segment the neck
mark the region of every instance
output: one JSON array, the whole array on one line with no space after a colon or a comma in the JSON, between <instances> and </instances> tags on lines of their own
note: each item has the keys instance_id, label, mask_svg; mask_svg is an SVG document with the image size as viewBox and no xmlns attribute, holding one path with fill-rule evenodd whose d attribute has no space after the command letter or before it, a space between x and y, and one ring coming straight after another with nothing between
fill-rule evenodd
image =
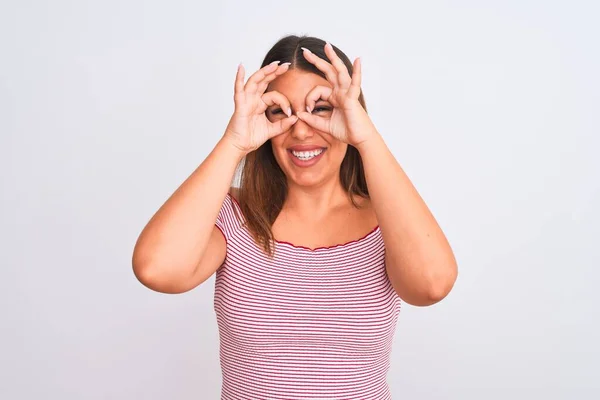
<instances>
[{"instance_id":1,"label":"neck","mask_svg":"<svg viewBox=\"0 0 600 400\"><path fill-rule=\"evenodd\" d=\"M301 217L312 219L318 219L330 213L332 209L348 205L350 201L346 192L338 179L337 180L310 187L296 185L292 183L288 183L288 193L283 208L289 212L291 212Z\"/></svg>"}]
</instances>

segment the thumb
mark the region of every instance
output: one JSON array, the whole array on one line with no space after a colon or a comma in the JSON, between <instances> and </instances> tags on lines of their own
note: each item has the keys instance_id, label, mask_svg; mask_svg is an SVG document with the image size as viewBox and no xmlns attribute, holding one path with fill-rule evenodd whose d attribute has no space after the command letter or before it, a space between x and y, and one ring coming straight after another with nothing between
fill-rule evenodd
<instances>
[{"instance_id":1,"label":"thumb","mask_svg":"<svg viewBox=\"0 0 600 400\"><path fill-rule=\"evenodd\" d=\"M282 133L290 129L297 121L298 117L294 115L290 115L292 116L285 118L273 123L269 123L269 131L268 133L269 139Z\"/></svg>"},{"instance_id":2,"label":"thumb","mask_svg":"<svg viewBox=\"0 0 600 400\"><path fill-rule=\"evenodd\" d=\"M302 111L297 113L299 119L316 129L325 132L329 132L329 120L312 114L307 112Z\"/></svg>"}]
</instances>

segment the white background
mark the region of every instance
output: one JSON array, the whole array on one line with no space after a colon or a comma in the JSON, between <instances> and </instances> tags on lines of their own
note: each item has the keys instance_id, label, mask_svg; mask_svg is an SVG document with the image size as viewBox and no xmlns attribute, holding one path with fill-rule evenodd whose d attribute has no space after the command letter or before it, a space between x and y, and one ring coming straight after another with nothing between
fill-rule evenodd
<instances>
[{"instance_id":1,"label":"white background","mask_svg":"<svg viewBox=\"0 0 600 400\"><path fill-rule=\"evenodd\" d=\"M154 293L136 281L131 269L131 256L136 237L152 214L207 155L222 134L232 110L232 87L237 64L243 61L250 73L257 69L267 50L281 37L289 33L316 35L340 47L351 59L362 56L364 92L373 121L446 232L459 262L459 277L452 294L432 308L403 306L398 323L388 378L394 399L600 399L599 257L596 245L600 238L599 118L600 100L599 3L591 1L324 1L320 2L244 1L38 1L4 1L0 7L0 93L1 263L0 399L219 399L221 379L216 320L213 309L214 277L189 293L174 296Z\"/></svg>"}]
</instances>

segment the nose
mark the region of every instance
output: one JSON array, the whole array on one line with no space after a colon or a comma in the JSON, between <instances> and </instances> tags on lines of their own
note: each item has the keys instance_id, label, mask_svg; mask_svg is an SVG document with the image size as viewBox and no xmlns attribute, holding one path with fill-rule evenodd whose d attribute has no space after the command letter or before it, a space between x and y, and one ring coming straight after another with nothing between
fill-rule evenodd
<instances>
[{"instance_id":1,"label":"nose","mask_svg":"<svg viewBox=\"0 0 600 400\"><path fill-rule=\"evenodd\" d=\"M293 126L291 131L291 135L295 138L301 141L306 139L312 137L314 133L313 128L302 120L298 119Z\"/></svg>"}]
</instances>

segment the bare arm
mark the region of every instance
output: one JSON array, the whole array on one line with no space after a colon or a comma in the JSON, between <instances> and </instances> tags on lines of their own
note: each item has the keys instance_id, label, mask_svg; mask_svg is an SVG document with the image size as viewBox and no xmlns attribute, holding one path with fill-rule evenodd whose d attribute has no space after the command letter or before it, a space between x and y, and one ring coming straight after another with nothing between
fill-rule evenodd
<instances>
[{"instance_id":1,"label":"bare arm","mask_svg":"<svg viewBox=\"0 0 600 400\"><path fill-rule=\"evenodd\" d=\"M181 185L160 208L150 220L139 236L133 255L133 266L134 274L141 283L154 290L169 293L179 293L192 289L210 276L223 261L225 254L225 242L215 225L218 214L229 188L237 166L244 154L224 137L202 163ZM200 262L212 271L199 271ZM210 248L211 252L206 252L209 243L220 248Z\"/></svg>"},{"instance_id":2,"label":"bare arm","mask_svg":"<svg viewBox=\"0 0 600 400\"><path fill-rule=\"evenodd\" d=\"M392 285L397 293L405 302L417 306L427 306L437 303L448 295L455 283L458 273L457 263L452 250L445 235L427 206L378 133L374 129L372 139L363 142L358 148L364 163L365 174L372 202L379 221L386 249L386 270Z\"/></svg>"},{"instance_id":3,"label":"bare arm","mask_svg":"<svg viewBox=\"0 0 600 400\"><path fill-rule=\"evenodd\" d=\"M214 273L224 261L226 254L226 242L215 223L228 191L237 166L246 154L255 150L271 138L287 130L298 120L291 115L272 124L266 117L265 111L269 105L278 105L284 110L290 110L290 102L279 93L273 91L265 93L269 83L288 70L289 64L280 65L276 62L262 68L251 76L244 86L244 69L242 65L238 67L234 90L235 110L223 137L209 155L158 210L140 234L134 250L132 263L134 274L141 283L153 290L166 293L179 293L187 291L200 284Z\"/></svg>"},{"instance_id":4,"label":"bare arm","mask_svg":"<svg viewBox=\"0 0 600 400\"><path fill-rule=\"evenodd\" d=\"M450 292L457 278L458 268L453 252L443 232L427 206L379 134L359 100L361 79L361 65L359 59L355 60L352 76L331 45L326 43L324 49L330 63L304 49L304 57L325 74L332 88L325 92L316 92L307 96L312 109L316 98L323 95L335 108L330 118L323 118L308 112L298 112L298 117L312 126L354 146L358 150L363 161L364 172L372 204L379 222L386 250L385 258L387 275L398 296L407 303L417 306L428 306L441 300Z\"/></svg>"}]
</instances>

